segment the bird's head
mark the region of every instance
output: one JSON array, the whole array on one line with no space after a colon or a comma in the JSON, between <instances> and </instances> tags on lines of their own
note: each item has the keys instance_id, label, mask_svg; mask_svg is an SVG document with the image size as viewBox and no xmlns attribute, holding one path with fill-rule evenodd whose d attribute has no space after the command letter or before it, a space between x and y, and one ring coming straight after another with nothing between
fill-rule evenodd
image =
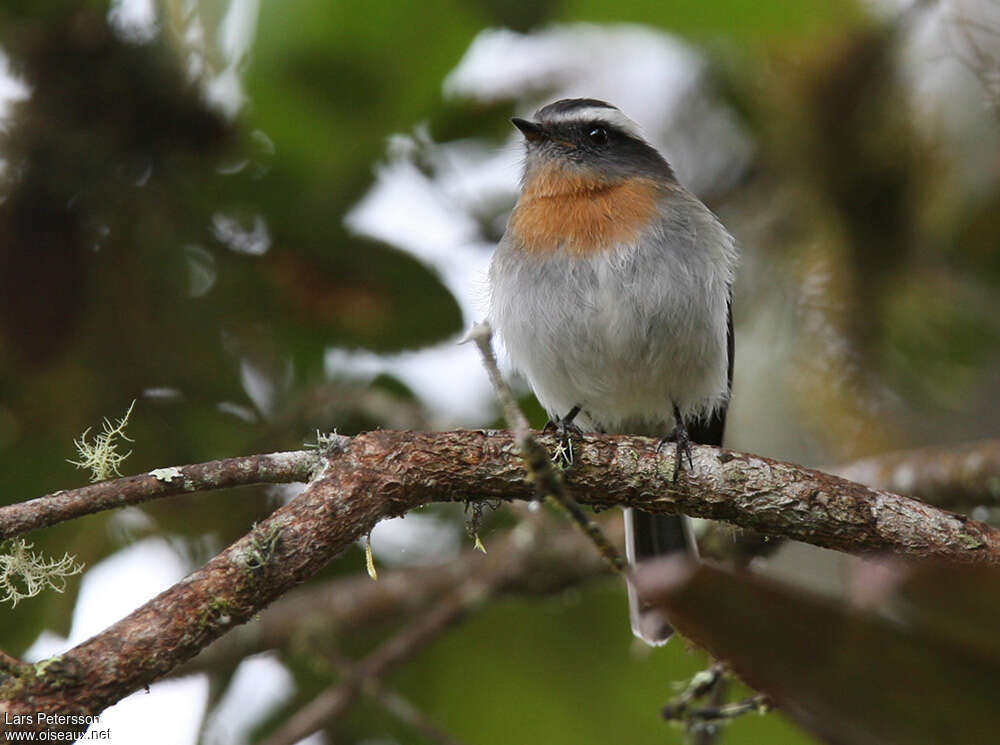
<instances>
[{"instance_id":1,"label":"bird's head","mask_svg":"<svg viewBox=\"0 0 1000 745\"><path fill-rule=\"evenodd\" d=\"M524 135L526 147L525 186L536 177L555 182L564 177L568 185L586 189L586 184L611 185L638 178L674 181L673 171L657 150L644 139L637 124L615 107L601 100L581 98L560 100L538 109L533 120L513 117L512 122Z\"/></svg>"}]
</instances>

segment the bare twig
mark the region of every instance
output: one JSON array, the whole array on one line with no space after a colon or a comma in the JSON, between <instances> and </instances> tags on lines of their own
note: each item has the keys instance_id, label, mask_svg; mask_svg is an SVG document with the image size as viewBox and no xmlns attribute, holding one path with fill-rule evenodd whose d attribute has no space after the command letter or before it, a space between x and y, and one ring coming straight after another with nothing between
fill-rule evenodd
<instances>
[{"instance_id":1,"label":"bare twig","mask_svg":"<svg viewBox=\"0 0 1000 745\"><path fill-rule=\"evenodd\" d=\"M725 703L730 674L723 663L715 662L707 669L696 674L683 692L661 708L661 715L665 720L683 722L691 745L710 745L717 742L723 731L722 723L753 711L762 711L770 706L769 698L762 694L757 694L738 702ZM707 699L707 703L700 703L702 699Z\"/></svg>"},{"instance_id":2,"label":"bare twig","mask_svg":"<svg viewBox=\"0 0 1000 745\"><path fill-rule=\"evenodd\" d=\"M511 573L493 587L492 597L502 593L549 595L607 572L608 566L574 525L561 522L546 525L545 540L527 545L511 541L516 534L508 534L503 541L497 541L487 556L474 549L468 549L448 564L431 568L409 567L384 572L376 584L364 576L340 578L320 584L314 583L292 590L263 611L258 618L228 633L172 674L179 676L195 673L234 669L246 657L266 650L286 648L314 628L327 637L333 634L347 636L361 628L368 628L396 619L402 614L409 617L421 612L442 595L484 571L483 567L513 551L520 553L519 572ZM601 522L606 535L617 544L623 539L623 524L619 515L608 515Z\"/></svg>"},{"instance_id":3,"label":"bare twig","mask_svg":"<svg viewBox=\"0 0 1000 745\"><path fill-rule=\"evenodd\" d=\"M487 591L482 582L468 581L446 598L442 598L431 609L381 645L360 663L351 669L340 683L324 692L296 713L265 741L263 745L292 745L340 717L352 703L367 681L377 679L399 664L412 657L416 652L442 633L465 612L484 598Z\"/></svg>"},{"instance_id":4,"label":"bare twig","mask_svg":"<svg viewBox=\"0 0 1000 745\"><path fill-rule=\"evenodd\" d=\"M533 437L527 421L510 389L501 376L492 345L492 332L488 323L477 323L469 333L469 338L475 342L480 352L489 377L504 411L505 417L513 431L540 498L551 500L565 511L590 539L612 568L620 574L627 570L627 564L619 552L606 538L597 523L588 516L568 493L562 476L554 466L548 451Z\"/></svg>"},{"instance_id":5,"label":"bare twig","mask_svg":"<svg viewBox=\"0 0 1000 745\"><path fill-rule=\"evenodd\" d=\"M997 53L996 39L1000 32L996 25L991 25L988 21L977 19L952 7L950 17L942 21L955 59L960 63L977 79L987 96L995 114L1000 115L1000 57ZM989 4L984 3L979 9L986 17L990 14Z\"/></svg>"},{"instance_id":6,"label":"bare twig","mask_svg":"<svg viewBox=\"0 0 1000 745\"><path fill-rule=\"evenodd\" d=\"M723 706L730 688L730 681L726 678L722 678L709 694L707 706L693 708L688 728L688 735L692 745L715 745L721 737L724 731L723 727L709 721L704 717L703 712Z\"/></svg>"},{"instance_id":7,"label":"bare twig","mask_svg":"<svg viewBox=\"0 0 1000 745\"><path fill-rule=\"evenodd\" d=\"M265 741L264 745L292 745L323 727L328 726L343 714L366 684L377 681L392 668L410 658L473 608L487 598L510 577L518 575L536 539L539 517L534 515L517 526L501 551L495 553L499 558L486 563L481 571L469 577L455 590L440 598L420 616L350 669L339 684L322 693L293 716Z\"/></svg>"},{"instance_id":8,"label":"bare twig","mask_svg":"<svg viewBox=\"0 0 1000 745\"><path fill-rule=\"evenodd\" d=\"M725 666L717 662L706 669L695 674L681 693L661 708L661 716L668 721L683 720L693 703L709 695L716 690L725 675Z\"/></svg>"},{"instance_id":9,"label":"bare twig","mask_svg":"<svg viewBox=\"0 0 1000 745\"><path fill-rule=\"evenodd\" d=\"M439 745L461 745L458 741L427 718L420 709L397 691L382 685L379 681L375 681L364 687L365 693L373 697L398 719L421 734L428 740Z\"/></svg>"},{"instance_id":10,"label":"bare twig","mask_svg":"<svg viewBox=\"0 0 1000 745\"><path fill-rule=\"evenodd\" d=\"M692 710L691 717L705 722L734 719L749 713L757 713L769 711L773 706L770 698L765 694L756 694L735 702L713 706L702 707Z\"/></svg>"}]
</instances>

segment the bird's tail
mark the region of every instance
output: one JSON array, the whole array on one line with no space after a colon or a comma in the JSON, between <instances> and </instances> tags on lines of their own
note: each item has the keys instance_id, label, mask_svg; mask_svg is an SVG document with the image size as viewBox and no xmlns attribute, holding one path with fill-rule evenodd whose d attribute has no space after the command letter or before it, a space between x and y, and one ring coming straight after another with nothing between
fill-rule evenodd
<instances>
[{"instance_id":1,"label":"bird's tail","mask_svg":"<svg viewBox=\"0 0 1000 745\"><path fill-rule=\"evenodd\" d=\"M681 515L653 514L628 508L625 512L626 544L627 557L631 565L644 560L682 552L694 560L698 557L697 546L689 519ZM662 616L642 607L634 587L629 581L628 590L632 630L637 637L652 645L661 645L668 641L674 630ZM692 443L721 446L724 438L727 405L719 407L706 421L697 420L688 423L687 431ZM733 377L734 347L731 294L727 310L727 354L728 358L727 381L727 390L731 390Z\"/></svg>"},{"instance_id":2,"label":"bird's tail","mask_svg":"<svg viewBox=\"0 0 1000 745\"><path fill-rule=\"evenodd\" d=\"M691 527L690 520L682 515L656 514L630 508L625 510L626 553L630 565L652 558L658 558L678 552L683 552L692 558L698 558L697 546ZM661 614L643 607L633 585L628 582L628 594L631 626L634 634L649 644L658 646L667 642L674 631Z\"/></svg>"}]
</instances>

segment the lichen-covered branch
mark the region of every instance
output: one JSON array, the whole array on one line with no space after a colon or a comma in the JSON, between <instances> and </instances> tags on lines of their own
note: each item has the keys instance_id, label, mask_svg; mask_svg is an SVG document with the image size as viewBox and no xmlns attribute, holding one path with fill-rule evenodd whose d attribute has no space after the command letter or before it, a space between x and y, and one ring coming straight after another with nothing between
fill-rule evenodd
<instances>
[{"instance_id":1,"label":"lichen-covered branch","mask_svg":"<svg viewBox=\"0 0 1000 745\"><path fill-rule=\"evenodd\" d=\"M94 513L183 494L257 484L307 482L326 462L315 450L306 450L242 456L186 466L157 469L151 472L60 491L49 495L0 507L0 540ZM871 457L833 468L829 472L870 487L908 495L939 507L964 510L980 505L1000 506L1000 439L900 451Z\"/></svg>"},{"instance_id":2,"label":"lichen-covered branch","mask_svg":"<svg viewBox=\"0 0 1000 745\"><path fill-rule=\"evenodd\" d=\"M0 540L90 514L180 494L254 484L304 482L326 463L315 450L296 451L236 457L199 464L157 469L151 472L97 483L76 489L64 490L27 501L0 507Z\"/></svg>"},{"instance_id":3,"label":"lichen-covered branch","mask_svg":"<svg viewBox=\"0 0 1000 745\"><path fill-rule=\"evenodd\" d=\"M459 431L437 433L380 431L336 439L336 451L325 454L326 467L299 495L197 571L117 623L48 664L0 679L0 711L10 716L40 711L91 715L172 670L237 624L244 622L282 594L311 576L379 521L436 501L533 499L534 493L512 435L507 432ZM796 465L710 447L694 447L694 467L674 484L672 454L656 454L654 439L619 436L585 436L575 440L575 461L565 479L576 501L597 506L629 505L652 511L679 511L847 552L881 552L975 564L1000 565L1000 532L984 524L905 498ZM75 491L69 511L84 514L104 507L82 509L77 503L90 488L104 487L105 501L121 481ZM284 478L312 472L303 459L318 453L288 454L297 467L287 467ZM122 480L141 492L140 500L158 488L144 477ZM53 514L67 514L38 503L35 512L49 516L35 525L45 525ZM556 439L539 436L540 442L552 448ZM62 504L65 494L47 498ZM233 481L250 482L242 475Z\"/></svg>"}]
</instances>

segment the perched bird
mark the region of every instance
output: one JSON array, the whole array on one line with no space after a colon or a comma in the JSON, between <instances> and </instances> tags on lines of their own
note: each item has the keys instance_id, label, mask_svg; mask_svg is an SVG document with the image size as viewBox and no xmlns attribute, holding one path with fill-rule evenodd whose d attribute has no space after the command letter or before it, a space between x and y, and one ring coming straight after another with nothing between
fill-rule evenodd
<instances>
[{"instance_id":1,"label":"perched bird","mask_svg":"<svg viewBox=\"0 0 1000 745\"><path fill-rule=\"evenodd\" d=\"M683 469L685 456L691 468L690 441L720 445L722 439L733 368L731 293L737 254L733 239L711 211L678 183L669 164L643 137L637 124L612 105L595 99L565 99L539 109L534 120L511 119L525 137L526 155L520 195L490 266L490 320L513 364L526 378L551 421L564 436L583 431L649 435L676 442L674 479ZM626 510L627 555L631 563L678 551L697 552L686 517ZM629 586L632 631L650 644L663 644L673 631L657 614L645 613Z\"/></svg>"}]
</instances>

